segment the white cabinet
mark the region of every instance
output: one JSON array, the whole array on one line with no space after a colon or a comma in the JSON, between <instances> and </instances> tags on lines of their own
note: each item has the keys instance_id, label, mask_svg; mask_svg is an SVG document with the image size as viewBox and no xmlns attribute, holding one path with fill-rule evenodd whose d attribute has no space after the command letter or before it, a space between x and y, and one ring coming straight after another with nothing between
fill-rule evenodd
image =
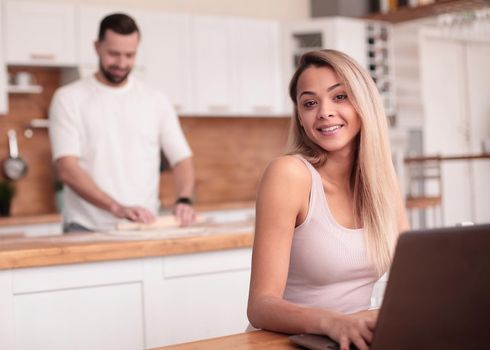
<instances>
[{"instance_id":1,"label":"white cabinet","mask_svg":"<svg viewBox=\"0 0 490 350\"><path fill-rule=\"evenodd\" d=\"M287 97L287 91L283 89L280 79L281 70L280 43L279 23L275 21L240 19L234 19L232 25L232 31L233 75L235 84L233 91L234 95L233 99L236 110L239 114L263 115L278 114L282 112L283 98Z\"/></svg>"},{"instance_id":2,"label":"white cabinet","mask_svg":"<svg viewBox=\"0 0 490 350\"><path fill-rule=\"evenodd\" d=\"M221 17L209 16L197 16L192 19L191 27L192 43L192 64L194 84L193 85L193 90L195 94L195 108L197 113L212 114L231 114L233 111L232 88L233 90L232 73L232 57L231 53L232 47L230 32L232 23L230 19Z\"/></svg>"},{"instance_id":3,"label":"white cabinet","mask_svg":"<svg viewBox=\"0 0 490 350\"><path fill-rule=\"evenodd\" d=\"M8 64L17 65L68 66L76 64L75 6L70 4L56 3L48 3L17 1L9 1L4 3L4 13L5 45L6 55L5 59Z\"/></svg>"},{"instance_id":4,"label":"white cabinet","mask_svg":"<svg viewBox=\"0 0 490 350\"><path fill-rule=\"evenodd\" d=\"M153 284L146 284L145 301L148 306L145 311L147 330L146 347L155 347L167 344L181 343L201 339L215 337L244 332L248 324L246 312L250 274L251 252L250 248L171 256L158 259L152 259L153 263L145 265L147 277Z\"/></svg>"},{"instance_id":5,"label":"white cabinet","mask_svg":"<svg viewBox=\"0 0 490 350\"><path fill-rule=\"evenodd\" d=\"M333 18L314 19L285 22L283 26L283 34L286 64L285 69L285 76L290 79L294 71L300 57L303 53L314 50L327 49L333 49L342 51L351 56L362 65L367 67L367 48L366 21L352 18L332 17Z\"/></svg>"},{"instance_id":6,"label":"white cabinet","mask_svg":"<svg viewBox=\"0 0 490 350\"><path fill-rule=\"evenodd\" d=\"M144 60L145 73L144 78L146 82L165 93L169 97L178 113L188 113L192 111L191 75L190 40L190 16L182 14L174 14L158 12L144 13L142 22L140 24L142 36L142 43L147 51Z\"/></svg>"},{"instance_id":7,"label":"white cabinet","mask_svg":"<svg viewBox=\"0 0 490 350\"><path fill-rule=\"evenodd\" d=\"M283 37L285 53L285 68L283 73L286 79L283 89L287 89L287 85L295 70L300 57L306 52L323 49L333 49L341 51L349 55L367 69L376 83L382 98L387 115L393 115L395 111L393 84L391 38L391 26L385 23L342 17L332 17L328 18L285 22L283 28ZM288 108L292 108L292 103L288 102Z\"/></svg>"},{"instance_id":8,"label":"white cabinet","mask_svg":"<svg viewBox=\"0 0 490 350\"><path fill-rule=\"evenodd\" d=\"M192 73L195 109L197 114L226 115L257 115L261 116L278 114L282 112L282 93L280 75L281 68L280 51L280 34L278 28L278 22L208 16L197 16L192 18L191 27L191 41Z\"/></svg>"},{"instance_id":9,"label":"white cabinet","mask_svg":"<svg viewBox=\"0 0 490 350\"><path fill-rule=\"evenodd\" d=\"M245 248L172 256L18 269L0 270L0 346L1 350L47 349L57 350L72 349L91 349L95 350L118 349L144 349L243 332L248 324L246 313L250 269L251 249Z\"/></svg>"},{"instance_id":10,"label":"white cabinet","mask_svg":"<svg viewBox=\"0 0 490 350\"><path fill-rule=\"evenodd\" d=\"M5 50L4 45L5 40L4 37L3 26L2 7L0 1L0 115L8 113L8 91L7 93L8 81L7 68L4 62L4 54Z\"/></svg>"},{"instance_id":11,"label":"white cabinet","mask_svg":"<svg viewBox=\"0 0 490 350\"><path fill-rule=\"evenodd\" d=\"M143 291L141 283L143 273L143 262L139 260L127 262L111 262L17 269L0 271L0 287L3 305L9 311L0 315L0 328L8 326L9 332L5 332L0 339L0 348L7 350L25 350L33 348L48 349L144 349Z\"/></svg>"},{"instance_id":12,"label":"white cabinet","mask_svg":"<svg viewBox=\"0 0 490 350\"><path fill-rule=\"evenodd\" d=\"M91 67L98 68L98 59L95 50L94 44L98 37L98 33L100 22L106 14L110 13L110 8L94 7L84 5L79 7L78 14L78 27L79 27L77 39L78 49L79 54L77 60L79 65L87 67Z\"/></svg>"},{"instance_id":13,"label":"white cabinet","mask_svg":"<svg viewBox=\"0 0 490 350\"><path fill-rule=\"evenodd\" d=\"M142 36L138 51L134 74L168 95L180 114L193 115L256 115L260 116L284 114L283 102L287 97L287 89L281 80L282 62L279 21L210 16L194 16L159 12L141 11L125 7L78 5L57 3L16 2L8 1L4 6L6 22L6 62L13 65L30 65L77 66L81 77L96 72L99 62L93 45L97 39L100 22L105 15L117 12L127 13L134 18L140 27Z\"/></svg>"}]
</instances>

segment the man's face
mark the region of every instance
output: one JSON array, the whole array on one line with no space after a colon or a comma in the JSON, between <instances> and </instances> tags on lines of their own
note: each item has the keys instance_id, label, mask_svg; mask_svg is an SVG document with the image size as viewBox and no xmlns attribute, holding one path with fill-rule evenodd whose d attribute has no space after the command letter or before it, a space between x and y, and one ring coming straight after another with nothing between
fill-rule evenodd
<instances>
[{"instance_id":1,"label":"man's face","mask_svg":"<svg viewBox=\"0 0 490 350\"><path fill-rule=\"evenodd\" d=\"M106 30L104 40L95 42L95 46L99 59L99 69L103 76L110 84L117 85L123 84L126 80L134 65L139 41L139 33L135 32L131 34L125 35L119 34L111 30Z\"/></svg>"}]
</instances>

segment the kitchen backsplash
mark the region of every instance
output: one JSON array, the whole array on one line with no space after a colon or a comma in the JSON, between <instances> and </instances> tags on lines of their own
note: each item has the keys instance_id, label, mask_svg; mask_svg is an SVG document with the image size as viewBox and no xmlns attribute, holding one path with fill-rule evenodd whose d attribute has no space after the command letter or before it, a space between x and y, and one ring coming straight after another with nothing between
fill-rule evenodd
<instances>
[{"instance_id":1,"label":"kitchen backsplash","mask_svg":"<svg viewBox=\"0 0 490 350\"><path fill-rule=\"evenodd\" d=\"M283 154L287 138L289 118L229 117L183 117L180 121L194 153L197 179L196 198L199 203L206 204L240 201L251 201L255 199L257 184L263 171L270 160L279 155ZM161 179L161 197L165 206L171 205L174 198L171 175L164 173Z\"/></svg>"},{"instance_id":2,"label":"kitchen backsplash","mask_svg":"<svg viewBox=\"0 0 490 350\"><path fill-rule=\"evenodd\" d=\"M186 116L181 119L182 126L194 153L197 180L196 199L199 204L213 204L217 203L254 200L258 181L267 163L273 158L283 153L287 137L289 118L229 117L198 117ZM20 155L27 163L29 168L27 175L15 182L16 192L11 209L11 216L37 215L56 212L55 197L55 178L51 158L51 152L47 130L43 128L30 129L29 125L32 119L46 119L49 104L56 88L60 85L61 73L59 69L53 68L10 67L9 72L12 76L21 71L30 73L37 84L43 87L42 92L37 94L13 93L9 95L10 110L8 114L0 116L0 159L2 163L8 156L7 131L14 128L18 136ZM161 179L161 198L164 206L170 206L174 201L172 173L164 172ZM33 130L32 138L25 137L27 129Z\"/></svg>"},{"instance_id":3,"label":"kitchen backsplash","mask_svg":"<svg viewBox=\"0 0 490 350\"><path fill-rule=\"evenodd\" d=\"M31 119L46 119L50 101L56 89L60 84L61 73L58 68L10 67L8 71L10 76L16 76L18 72L29 72L36 84L43 87L41 93L9 93L9 113L5 115L0 115L0 160L2 164L8 157L8 144L7 133L9 129L14 129L17 135L19 150L19 156L27 163L28 169L26 176L14 182L16 193L11 206L11 215L16 216L52 213L56 211L54 196L54 174L52 166L50 145L46 128L30 128ZM33 134L29 137L31 130Z\"/></svg>"}]
</instances>

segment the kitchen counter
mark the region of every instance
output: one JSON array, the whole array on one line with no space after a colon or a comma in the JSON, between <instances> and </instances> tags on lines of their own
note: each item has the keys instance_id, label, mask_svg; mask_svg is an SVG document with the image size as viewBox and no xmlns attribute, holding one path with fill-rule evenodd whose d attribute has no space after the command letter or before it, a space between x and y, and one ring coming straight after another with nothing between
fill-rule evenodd
<instances>
[{"instance_id":1,"label":"kitchen counter","mask_svg":"<svg viewBox=\"0 0 490 350\"><path fill-rule=\"evenodd\" d=\"M182 254L251 247L253 242L253 228L247 232L233 233L233 227L230 227L229 232L199 234L168 238L145 238L144 234L140 239L134 236L127 238L103 233L62 235L30 238L22 237L16 237L1 239L0 256L0 269L32 267L102 261Z\"/></svg>"},{"instance_id":2,"label":"kitchen counter","mask_svg":"<svg viewBox=\"0 0 490 350\"><path fill-rule=\"evenodd\" d=\"M108 232L78 233L29 237L6 236L0 239L0 324L10 325L4 333L8 336L0 341L0 348L9 348L8 344L18 344L19 348L36 348L67 349L75 341L83 348L95 348L138 349L174 344L237 333L246 328L246 309L254 226L254 210L250 208L201 211L199 223L186 228L148 226ZM64 339L57 339L60 329L64 329ZM226 317L210 317L209 315L229 315ZM35 333L41 327L47 331ZM46 319L45 314L57 315ZM202 310L196 316L195 310Z\"/></svg>"},{"instance_id":3,"label":"kitchen counter","mask_svg":"<svg viewBox=\"0 0 490 350\"><path fill-rule=\"evenodd\" d=\"M193 253L252 247L253 238L253 217L247 216L237 219L225 220L240 212L240 210L217 211L222 217L223 222L206 223L186 228L132 231L121 231L28 237L13 235L0 238L0 269L33 267L103 261ZM213 212L200 212L205 216Z\"/></svg>"},{"instance_id":4,"label":"kitchen counter","mask_svg":"<svg viewBox=\"0 0 490 350\"><path fill-rule=\"evenodd\" d=\"M71 348L75 342L80 349L142 349L212 338L242 332L247 324L246 314L254 225L254 209L249 208L208 211L201 211L199 223L188 228L166 227L162 224L107 232L36 236L0 236L0 326L0 349L21 348L25 349L36 348L59 350Z\"/></svg>"},{"instance_id":5,"label":"kitchen counter","mask_svg":"<svg viewBox=\"0 0 490 350\"><path fill-rule=\"evenodd\" d=\"M152 350L191 350L195 349L204 350L226 350L230 349L239 350L263 350L267 349L282 350L296 350L300 348L294 344L288 339L288 335L264 331L255 331L253 332L245 333L205 340L182 344L157 348Z\"/></svg>"}]
</instances>

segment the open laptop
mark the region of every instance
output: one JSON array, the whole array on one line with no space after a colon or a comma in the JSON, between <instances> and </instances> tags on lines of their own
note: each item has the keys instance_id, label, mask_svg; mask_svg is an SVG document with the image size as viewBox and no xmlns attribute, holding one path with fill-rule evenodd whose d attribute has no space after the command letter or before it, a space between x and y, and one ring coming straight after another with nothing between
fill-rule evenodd
<instances>
[{"instance_id":1,"label":"open laptop","mask_svg":"<svg viewBox=\"0 0 490 350\"><path fill-rule=\"evenodd\" d=\"M397 245L384 297L370 349L375 350L395 349L400 350L408 349L413 350L490 349L490 224L412 231L402 234ZM327 337L301 334L289 337L292 341L309 349L338 349L338 345Z\"/></svg>"}]
</instances>

